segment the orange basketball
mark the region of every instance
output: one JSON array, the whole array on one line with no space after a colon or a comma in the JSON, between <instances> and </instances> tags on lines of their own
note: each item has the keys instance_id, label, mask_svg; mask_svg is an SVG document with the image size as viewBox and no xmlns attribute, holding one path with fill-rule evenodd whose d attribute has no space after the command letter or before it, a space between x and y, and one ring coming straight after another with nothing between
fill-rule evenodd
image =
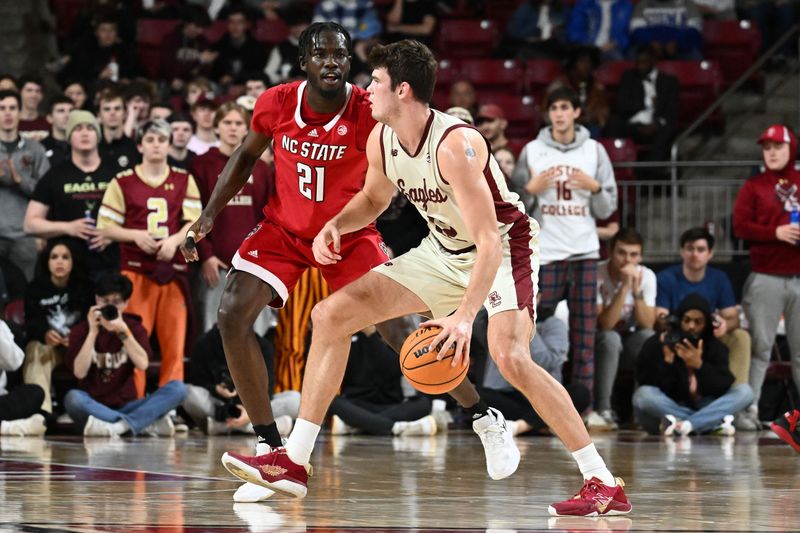
<instances>
[{"instance_id":1,"label":"orange basketball","mask_svg":"<svg viewBox=\"0 0 800 533\"><path fill-rule=\"evenodd\" d=\"M450 366L455 353L455 347L451 346L442 360L437 361L436 357L437 353L435 349L429 350L428 345L442 329L438 327L424 327L416 330L405 340L400 352L400 364L403 374L418 391L430 394L443 394L450 391L460 384L466 375L469 365Z\"/></svg>"}]
</instances>

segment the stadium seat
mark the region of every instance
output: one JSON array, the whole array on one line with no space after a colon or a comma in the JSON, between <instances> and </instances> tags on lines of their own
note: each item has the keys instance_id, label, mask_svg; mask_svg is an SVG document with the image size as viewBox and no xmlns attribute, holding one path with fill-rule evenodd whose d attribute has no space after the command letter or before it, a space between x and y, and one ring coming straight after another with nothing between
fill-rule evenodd
<instances>
[{"instance_id":1,"label":"stadium seat","mask_svg":"<svg viewBox=\"0 0 800 533\"><path fill-rule=\"evenodd\" d=\"M716 62L704 60L705 61L662 61L658 63L659 70L677 77L679 82L680 90L679 115L678 120L679 128L683 128L689 125L707 109L720 96L722 85L722 74L719 66ZM724 121L721 113L715 112L708 121L716 126L721 127Z\"/></svg>"},{"instance_id":2,"label":"stadium seat","mask_svg":"<svg viewBox=\"0 0 800 533\"><path fill-rule=\"evenodd\" d=\"M470 59L463 60L459 69L462 78L470 81L475 87L482 101L482 95L487 92L519 93L522 89L524 78L524 69L521 63L514 60L492 59Z\"/></svg>"},{"instance_id":3,"label":"stadium seat","mask_svg":"<svg viewBox=\"0 0 800 533\"><path fill-rule=\"evenodd\" d=\"M502 108L508 121L508 126L506 130L506 136L510 138L520 138L529 141L536 137L540 128L540 115L539 108L534 98L528 95L522 96L509 95L509 94L502 95L498 94L491 97L484 97L481 93L480 98L480 104L494 103Z\"/></svg>"},{"instance_id":4,"label":"stadium seat","mask_svg":"<svg viewBox=\"0 0 800 533\"><path fill-rule=\"evenodd\" d=\"M734 20L726 21L706 20L703 29L705 44L704 55L707 59L716 61L719 65L723 75L724 87L728 87L742 75L758 58L761 45L761 37L760 32L756 25L747 20ZM755 83L763 83L763 73L758 73L752 78Z\"/></svg>"},{"instance_id":5,"label":"stadium seat","mask_svg":"<svg viewBox=\"0 0 800 533\"><path fill-rule=\"evenodd\" d=\"M74 22L81 9L85 6L88 0L59 0L50 2L57 24L56 32L59 40L66 39L70 34Z\"/></svg>"},{"instance_id":6,"label":"stadium seat","mask_svg":"<svg viewBox=\"0 0 800 533\"><path fill-rule=\"evenodd\" d=\"M213 22L210 26L208 26L204 32L205 37L207 38L210 43L215 43L221 39L225 35L227 31L227 21L222 20L218 20Z\"/></svg>"},{"instance_id":7,"label":"stadium seat","mask_svg":"<svg viewBox=\"0 0 800 533\"><path fill-rule=\"evenodd\" d=\"M499 35L498 27L493 21L486 19L482 20L462 19L446 19L441 21L437 44L442 56L449 58L462 57L486 57L496 46Z\"/></svg>"},{"instance_id":8,"label":"stadium seat","mask_svg":"<svg viewBox=\"0 0 800 533\"><path fill-rule=\"evenodd\" d=\"M448 109L450 87L454 83L462 78L460 70L461 64L459 60L442 59L438 64L436 85L433 100L433 104L435 108L443 110Z\"/></svg>"},{"instance_id":9,"label":"stadium seat","mask_svg":"<svg viewBox=\"0 0 800 533\"><path fill-rule=\"evenodd\" d=\"M280 19L274 20L260 19L257 23L254 30L254 38L259 41L267 44L274 45L281 43L287 39L289 35L289 27Z\"/></svg>"},{"instance_id":10,"label":"stadium seat","mask_svg":"<svg viewBox=\"0 0 800 533\"><path fill-rule=\"evenodd\" d=\"M542 59L535 59L526 61L525 68L525 80L524 87L527 94L531 94L543 101L547 87L557 78L563 74L562 66L558 61Z\"/></svg>"},{"instance_id":11,"label":"stadium seat","mask_svg":"<svg viewBox=\"0 0 800 533\"><path fill-rule=\"evenodd\" d=\"M628 69L633 68L634 64L632 61L609 61L601 64L595 71L595 79L605 87L608 96L609 102L613 107L615 100L617 89L621 80L622 74Z\"/></svg>"},{"instance_id":12,"label":"stadium seat","mask_svg":"<svg viewBox=\"0 0 800 533\"><path fill-rule=\"evenodd\" d=\"M25 308L23 299L19 298L11 301L7 304L3 312L3 320L7 322L12 322L21 326L25 326Z\"/></svg>"},{"instance_id":13,"label":"stadium seat","mask_svg":"<svg viewBox=\"0 0 800 533\"><path fill-rule=\"evenodd\" d=\"M171 34L181 23L181 20L169 19L150 19L144 18L137 21L137 31L136 38L137 44L159 48L167 35Z\"/></svg>"},{"instance_id":14,"label":"stadium seat","mask_svg":"<svg viewBox=\"0 0 800 533\"><path fill-rule=\"evenodd\" d=\"M137 21L137 32L136 43L138 59L141 66L145 73L148 77L157 78L161 76L162 44L167 36L169 35L180 25L181 21L173 19L150 19L144 18Z\"/></svg>"}]
</instances>

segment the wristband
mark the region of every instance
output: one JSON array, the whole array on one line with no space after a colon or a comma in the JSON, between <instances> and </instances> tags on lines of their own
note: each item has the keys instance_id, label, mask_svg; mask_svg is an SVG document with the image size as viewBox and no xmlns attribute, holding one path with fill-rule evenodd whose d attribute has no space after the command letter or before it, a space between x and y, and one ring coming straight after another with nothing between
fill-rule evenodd
<instances>
[{"instance_id":1,"label":"wristband","mask_svg":"<svg viewBox=\"0 0 800 533\"><path fill-rule=\"evenodd\" d=\"M642 300L643 298L643 291L640 290L640 291L634 294L634 299L638 300Z\"/></svg>"}]
</instances>

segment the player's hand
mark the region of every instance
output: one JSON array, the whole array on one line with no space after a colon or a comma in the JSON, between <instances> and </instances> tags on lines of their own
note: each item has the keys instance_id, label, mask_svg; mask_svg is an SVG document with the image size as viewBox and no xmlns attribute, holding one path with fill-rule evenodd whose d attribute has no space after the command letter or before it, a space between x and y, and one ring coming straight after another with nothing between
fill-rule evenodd
<instances>
[{"instance_id":1,"label":"player's hand","mask_svg":"<svg viewBox=\"0 0 800 533\"><path fill-rule=\"evenodd\" d=\"M86 240L96 236L98 233L94 225L93 219L89 218L80 218L67 223L66 233L70 236Z\"/></svg>"},{"instance_id":2,"label":"player's hand","mask_svg":"<svg viewBox=\"0 0 800 533\"><path fill-rule=\"evenodd\" d=\"M532 195L536 195L547 190L555 187L559 173L558 167L550 167L539 174L531 178L526 185L525 188L528 193Z\"/></svg>"},{"instance_id":3,"label":"player's hand","mask_svg":"<svg viewBox=\"0 0 800 533\"><path fill-rule=\"evenodd\" d=\"M156 257L158 261L171 261L174 257L178 249L180 236L176 234L166 239L159 241Z\"/></svg>"},{"instance_id":4,"label":"player's hand","mask_svg":"<svg viewBox=\"0 0 800 533\"><path fill-rule=\"evenodd\" d=\"M187 262L191 262L199 260L199 256L196 247L196 243L203 239L213 228L214 222L213 218L209 217L204 213L191 225L179 249Z\"/></svg>"},{"instance_id":5,"label":"player's hand","mask_svg":"<svg viewBox=\"0 0 800 533\"><path fill-rule=\"evenodd\" d=\"M159 249L159 245L157 241L151 237L146 230L135 230L136 232L134 239L134 243L143 251L149 255L153 255L157 253Z\"/></svg>"},{"instance_id":6,"label":"player's hand","mask_svg":"<svg viewBox=\"0 0 800 533\"><path fill-rule=\"evenodd\" d=\"M576 168L574 168L570 174L566 184L568 188L575 190L579 189L588 190L591 192L596 192L600 190L600 184L593 178L581 170Z\"/></svg>"},{"instance_id":7,"label":"player's hand","mask_svg":"<svg viewBox=\"0 0 800 533\"><path fill-rule=\"evenodd\" d=\"M220 280L220 269L226 270L230 267L217 257L213 256L203 262L201 268L203 277L210 288L216 287Z\"/></svg>"},{"instance_id":8,"label":"player's hand","mask_svg":"<svg viewBox=\"0 0 800 533\"><path fill-rule=\"evenodd\" d=\"M341 248L341 234L333 221L328 221L313 240L312 249L316 262L322 265L326 265L335 264L343 258L339 255Z\"/></svg>"},{"instance_id":9,"label":"player's hand","mask_svg":"<svg viewBox=\"0 0 800 533\"><path fill-rule=\"evenodd\" d=\"M451 366L456 367L460 365L465 366L469 364L470 345L472 329L472 320L466 320L459 312L442 319L426 321L419 326L422 327L428 327L437 326L443 328L440 332L429 345L429 352L438 348L437 360L442 360L450 347L455 345L455 351Z\"/></svg>"},{"instance_id":10,"label":"player's hand","mask_svg":"<svg viewBox=\"0 0 800 533\"><path fill-rule=\"evenodd\" d=\"M775 233L778 240L789 243L789 244L796 245L800 239L800 227L790 224L785 224L777 227Z\"/></svg>"}]
</instances>

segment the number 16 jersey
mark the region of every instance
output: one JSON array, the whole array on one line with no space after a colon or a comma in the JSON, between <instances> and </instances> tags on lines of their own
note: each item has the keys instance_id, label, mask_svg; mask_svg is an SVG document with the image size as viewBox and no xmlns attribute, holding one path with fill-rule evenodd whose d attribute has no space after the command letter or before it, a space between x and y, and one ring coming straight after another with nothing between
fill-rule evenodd
<instances>
[{"instance_id":1,"label":"number 16 jersey","mask_svg":"<svg viewBox=\"0 0 800 533\"><path fill-rule=\"evenodd\" d=\"M308 116L312 113L303 102L307 81L279 85L268 90L259 97L253 113L252 129L273 139L276 194L263 209L266 219L302 239L312 241L326 222L333 218L363 186L367 169L366 146L369 135L375 124L366 91L346 83L346 101L340 110L326 121L314 121Z\"/></svg>"}]
</instances>

